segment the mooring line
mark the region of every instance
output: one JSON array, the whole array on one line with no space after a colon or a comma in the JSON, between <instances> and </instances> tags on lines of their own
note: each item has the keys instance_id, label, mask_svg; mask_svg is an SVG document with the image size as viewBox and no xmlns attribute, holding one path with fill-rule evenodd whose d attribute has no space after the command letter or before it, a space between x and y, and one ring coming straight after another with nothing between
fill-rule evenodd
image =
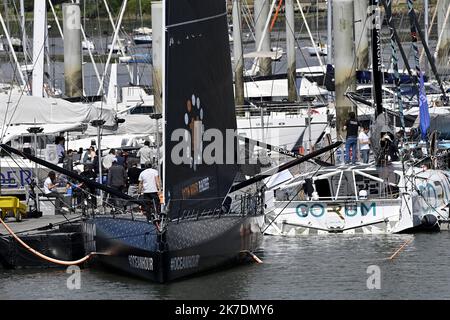
<instances>
[{"instance_id":1,"label":"mooring line","mask_svg":"<svg viewBox=\"0 0 450 320\"><path fill-rule=\"evenodd\" d=\"M45 255L32 248L20 239L6 223L0 217L0 222L13 237L26 249L35 255L47 261L57 264L67 266L80 264L86 261L95 255L99 255L99 253L93 252L90 253L84 257L78 260L72 261L65 261L52 258Z\"/></svg>"},{"instance_id":2,"label":"mooring line","mask_svg":"<svg viewBox=\"0 0 450 320\"><path fill-rule=\"evenodd\" d=\"M264 262L252 252L248 250L244 250L240 252L245 253L246 253L252 257L258 264L262 264Z\"/></svg>"},{"instance_id":3,"label":"mooring line","mask_svg":"<svg viewBox=\"0 0 450 320\"><path fill-rule=\"evenodd\" d=\"M387 259L389 260L393 260L406 245L410 243L413 239L410 239L408 240L398 249Z\"/></svg>"}]
</instances>

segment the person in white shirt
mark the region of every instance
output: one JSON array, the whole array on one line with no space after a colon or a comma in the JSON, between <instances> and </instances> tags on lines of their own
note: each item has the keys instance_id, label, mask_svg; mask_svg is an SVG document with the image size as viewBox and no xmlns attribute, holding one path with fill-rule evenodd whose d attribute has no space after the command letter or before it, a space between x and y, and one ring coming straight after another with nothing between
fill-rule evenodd
<instances>
[{"instance_id":1,"label":"person in white shirt","mask_svg":"<svg viewBox=\"0 0 450 320\"><path fill-rule=\"evenodd\" d=\"M144 165L148 162L154 162L154 152L150 147L150 142L145 140L144 145L141 149L139 149L136 156L140 158L140 162L141 168L146 168L146 165Z\"/></svg>"},{"instance_id":2,"label":"person in white shirt","mask_svg":"<svg viewBox=\"0 0 450 320\"><path fill-rule=\"evenodd\" d=\"M139 183L138 189L138 193L144 195L144 199L150 201L150 207L152 212L154 208L158 214L160 210L160 203L159 196L158 192L160 191L160 182L159 175L158 171L152 168L152 163L149 161L144 165L148 168L141 172L138 179Z\"/></svg>"},{"instance_id":3,"label":"person in white shirt","mask_svg":"<svg viewBox=\"0 0 450 320\"><path fill-rule=\"evenodd\" d=\"M358 143L359 141L361 156L364 164L369 162L370 145L370 141L368 133L370 128L366 127L359 133L358 139Z\"/></svg>"},{"instance_id":4,"label":"person in white shirt","mask_svg":"<svg viewBox=\"0 0 450 320\"><path fill-rule=\"evenodd\" d=\"M114 158L115 160L116 158L116 153L115 149L110 149L109 154L105 156L102 160L103 167L108 171L111 166L112 166Z\"/></svg>"},{"instance_id":5,"label":"person in white shirt","mask_svg":"<svg viewBox=\"0 0 450 320\"><path fill-rule=\"evenodd\" d=\"M61 194L57 192L56 187L57 189L56 180L56 175L54 171L49 171L48 176L44 182L44 195L49 198L56 198L62 205L64 207L68 210L69 206L65 201L64 198ZM58 206L58 202L54 205Z\"/></svg>"}]
</instances>

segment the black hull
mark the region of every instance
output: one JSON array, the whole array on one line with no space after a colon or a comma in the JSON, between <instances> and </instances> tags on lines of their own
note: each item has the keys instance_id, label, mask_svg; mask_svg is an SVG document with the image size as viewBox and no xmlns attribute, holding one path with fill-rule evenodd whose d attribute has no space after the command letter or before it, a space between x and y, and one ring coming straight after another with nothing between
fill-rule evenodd
<instances>
[{"instance_id":1,"label":"black hull","mask_svg":"<svg viewBox=\"0 0 450 320\"><path fill-rule=\"evenodd\" d=\"M101 254L95 257L98 262L130 275L161 283L193 275L240 262L242 258L248 256L248 251L252 252L260 249L262 242L262 234L260 230L263 220L263 216L251 216L246 217L229 215L220 217L208 217L169 223L165 237L158 236L154 226L144 221L107 217L97 217L87 220L84 226L85 236L85 243L87 251L95 250Z\"/></svg>"}]
</instances>

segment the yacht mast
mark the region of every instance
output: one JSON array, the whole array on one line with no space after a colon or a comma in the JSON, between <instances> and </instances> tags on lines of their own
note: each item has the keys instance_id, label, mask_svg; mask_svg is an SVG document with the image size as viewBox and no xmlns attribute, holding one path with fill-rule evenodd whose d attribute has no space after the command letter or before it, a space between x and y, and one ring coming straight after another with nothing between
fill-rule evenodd
<instances>
[{"instance_id":1,"label":"yacht mast","mask_svg":"<svg viewBox=\"0 0 450 320\"><path fill-rule=\"evenodd\" d=\"M373 91L374 103L376 107L376 116L380 115L383 111L382 100L382 88L383 78L381 56L381 36L380 31L381 27L380 12L378 4L379 4L379 0L371 0L371 7L377 9L373 9L371 19L372 19L371 23L372 51L372 77Z\"/></svg>"},{"instance_id":2,"label":"yacht mast","mask_svg":"<svg viewBox=\"0 0 450 320\"><path fill-rule=\"evenodd\" d=\"M293 0L286 0L285 4L286 20L286 37L287 59L287 70L288 92L288 101L293 102L297 101L296 76L296 66L295 43L295 29L294 8L294 4Z\"/></svg>"},{"instance_id":3,"label":"yacht mast","mask_svg":"<svg viewBox=\"0 0 450 320\"><path fill-rule=\"evenodd\" d=\"M356 69L359 70L366 70L369 65L369 52L368 43L367 18L368 0L354 0L354 14L355 42L356 64L357 62Z\"/></svg>"},{"instance_id":4,"label":"yacht mast","mask_svg":"<svg viewBox=\"0 0 450 320\"><path fill-rule=\"evenodd\" d=\"M269 0L255 0L254 5L255 34L256 44L262 43L261 50L266 52L270 51L271 42L270 35L270 30L267 31L267 36L264 36L265 24L265 17L269 16L270 4ZM272 63L271 58L259 58L259 65L260 69L259 71L262 76L268 76L272 74Z\"/></svg>"},{"instance_id":5,"label":"yacht mast","mask_svg":"<svg viewBox=\"0 0 450 320\"><path fill-rule=\"evenodd\" d=\"M242 31L241 28L241 11L240 0L233 0L232 14L233 16L233 48L235 65L234 69L235 75L235 105L240 106L244 105L244 85L243 74L244 70L243 53L241 38Z\"/></svg>"},{"instance_id":6,"label":"yacht mast","mask_svg":"<svg viewBox=\"0 0 450 320\"><path fill-rule=\"evenodd\" d=\"M66 97L79 97L83 96L82 58L81 51L81 14L79 5L77 4L64 3L62 7L63 13L64 45L64 68L65 90Z\"/></svg>"},{"instance_id":7,"label":"yacht mast","mask_svg":"<svg viewBox=\"0 0 450 320\"><path fill-rule=\"evenodd\" d=\"M27 41L26 32L25 17L24 0L20 0L20 17L21 21L22 41L22 45L24 56L24 63L26 66L27 62Z\"/></svg>"},{"instance_id":8,"label":"yacht mast","mask_svg":"<svg viewBox=\"0 0 450 320\"><path fill-rule=\"evenodd\" d=\"M46 22L46 0L34 0L34 14L33 37L33 67L34 65L32 76L32 95L36 97L43 97L43 84L45 47L45 40L48 32Z\"/></svg>"},{"instance_id":9,"label":"yacht mast","mask_svg":"<svg viewBox=\"0 0 450 320\"><path fill-rule=\"evenodd\" d=\"M448 68L448 60L450 52L450 20L449 16L450 12L450 0L440 0L438 8L438 32L439 38L435 56L437 59L437 63L441 69Z\"/></svg>"},{"instance_id":10,"label":"yacht mast","mask_svg":"<svg viewBox=\"0 0 450 320\"><path fill-rule=\"evenodd\" d=\"M332 58L333 54L332 47L332 18L332 0L327 0L327 64L332 64Z\"/></svg>"},{"instance_id":11,"label":"yacht mast","mask_svg":"<svg viewBox=\"0 0 450 320\"><path fill-rule=\"evenodd\" d=\"M335 90L336 126L337 138L345 137L343 129L349 113L353 108L353 103L344 95L348 91L354 91L356 75L354 62L355 58L353 35L353 31L354 7L353 0L333 0L333 18L334 40L335 79Z\"/></svg>"},{"instance_id":12,"label":"yacht mast","mask_svg":"<svg viewBox=\"0 0 450 320\"><path fill-rule=\"evenodd\" d=\"M392 26L392 0L387 0L386 14L389 25L390 33L391 58L392 67L394 72L395 86L395 90L396 98L399 110L401 127L404 130L405 127L403 109L403 103L400 88L400 79L398 67L398 58L397 51L395 47L395 30Z\"/></svg>"},{"instance_id":13,"label":"yacht mast","mask_svg":"<svg viewBox=\"0 0 450 320\"><path fill-rule=\"evenodd\" d=\"M152 27L152 57L153 65L152 63L153 71L152 77L155 113L162 113L163 108L162 105L162 73L163 59L162 55L163 51L162 34L162 2L158 1L152 1L151 5Z\"/></svg>"},{"instance_id":14,"label":"yacht mast","mask_svg":"<svg viewBox=\"0 0 450 320\"><path fill-rule=\"evenodd\" d=\"M424 29L425 31L424 36L424 40L427 45L429 44L428 27L429 29L429 2L428 0L424 0ZM425 59L424 63L424 67L425 73L428 73L428 63Z\"/></svg>"}]
</instances>

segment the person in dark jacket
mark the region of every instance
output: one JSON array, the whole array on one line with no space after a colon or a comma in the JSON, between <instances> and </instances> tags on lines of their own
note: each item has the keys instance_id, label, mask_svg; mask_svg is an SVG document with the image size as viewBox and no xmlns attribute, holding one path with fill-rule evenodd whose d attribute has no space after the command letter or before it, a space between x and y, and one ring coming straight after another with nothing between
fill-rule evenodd
<instances>
[{"instance_id":1,"label":"person in dark jacket","mask_svg":"<svg viewBox=\"0 0 450 320\"><path fill-rule=\"evenodd\" d=\"M96 201L96 191L95 187L89 186L84 183L82 183L78 185L79 189L80 189L78 195L79 193L78 203L81 204L81 200L87 199L89 204L93 207L95 207L97 202ZM92 182L96 182L97 176L97 174L95 173L93 164L89 163L88 163L84 165L84 171L79 175L86 179L91 181Z\"/></svg>"},{"instance_id":2,"label":"person in dark jacket","mask_svg":"<svg viewBox=\"0 0 450 320\"><path fill-rule=\"evenodd\" d=\"M345 163L348 164L350 163L350 148L352 153L352 159L351 161L353 165L356 164L357 146L358 135L360 124L356 118L355 112L349 112L349 118L346 122L344 128L347 132L345 147Z\"/></svg>"},{"instance_id":3,"label":"person in dark jacket","mask_svg":"<svg viewBox=\"0 0 450 320\"><path fill-rule=\"evenodd\" d=\"M108 173L108 185L113 188L121 192L123 192L126 185L127 177L125 169L122 165L119 164L116 158L114 158L112 162L112 166L109 168ZM114 198L113 203L115 207L118 207L120 203L120 199L117 198L119 197L114 196Z\"/></svg>"},{"instance_id":4,"label":"person in dark jacket","mask_svg":"<svg viewBox=\"0 0 450 320\"><path fill-rule=\"evenodd\" d=\"M128 186L129 184L128 191L128 195L135 197L138 195L138 191L139 181L138 179L140 174L143 170L137 167L138 163L137 161L132 161L132 165L131 168L129 168L127 173L128 177Z\"/></svg>"}]
</instances>

